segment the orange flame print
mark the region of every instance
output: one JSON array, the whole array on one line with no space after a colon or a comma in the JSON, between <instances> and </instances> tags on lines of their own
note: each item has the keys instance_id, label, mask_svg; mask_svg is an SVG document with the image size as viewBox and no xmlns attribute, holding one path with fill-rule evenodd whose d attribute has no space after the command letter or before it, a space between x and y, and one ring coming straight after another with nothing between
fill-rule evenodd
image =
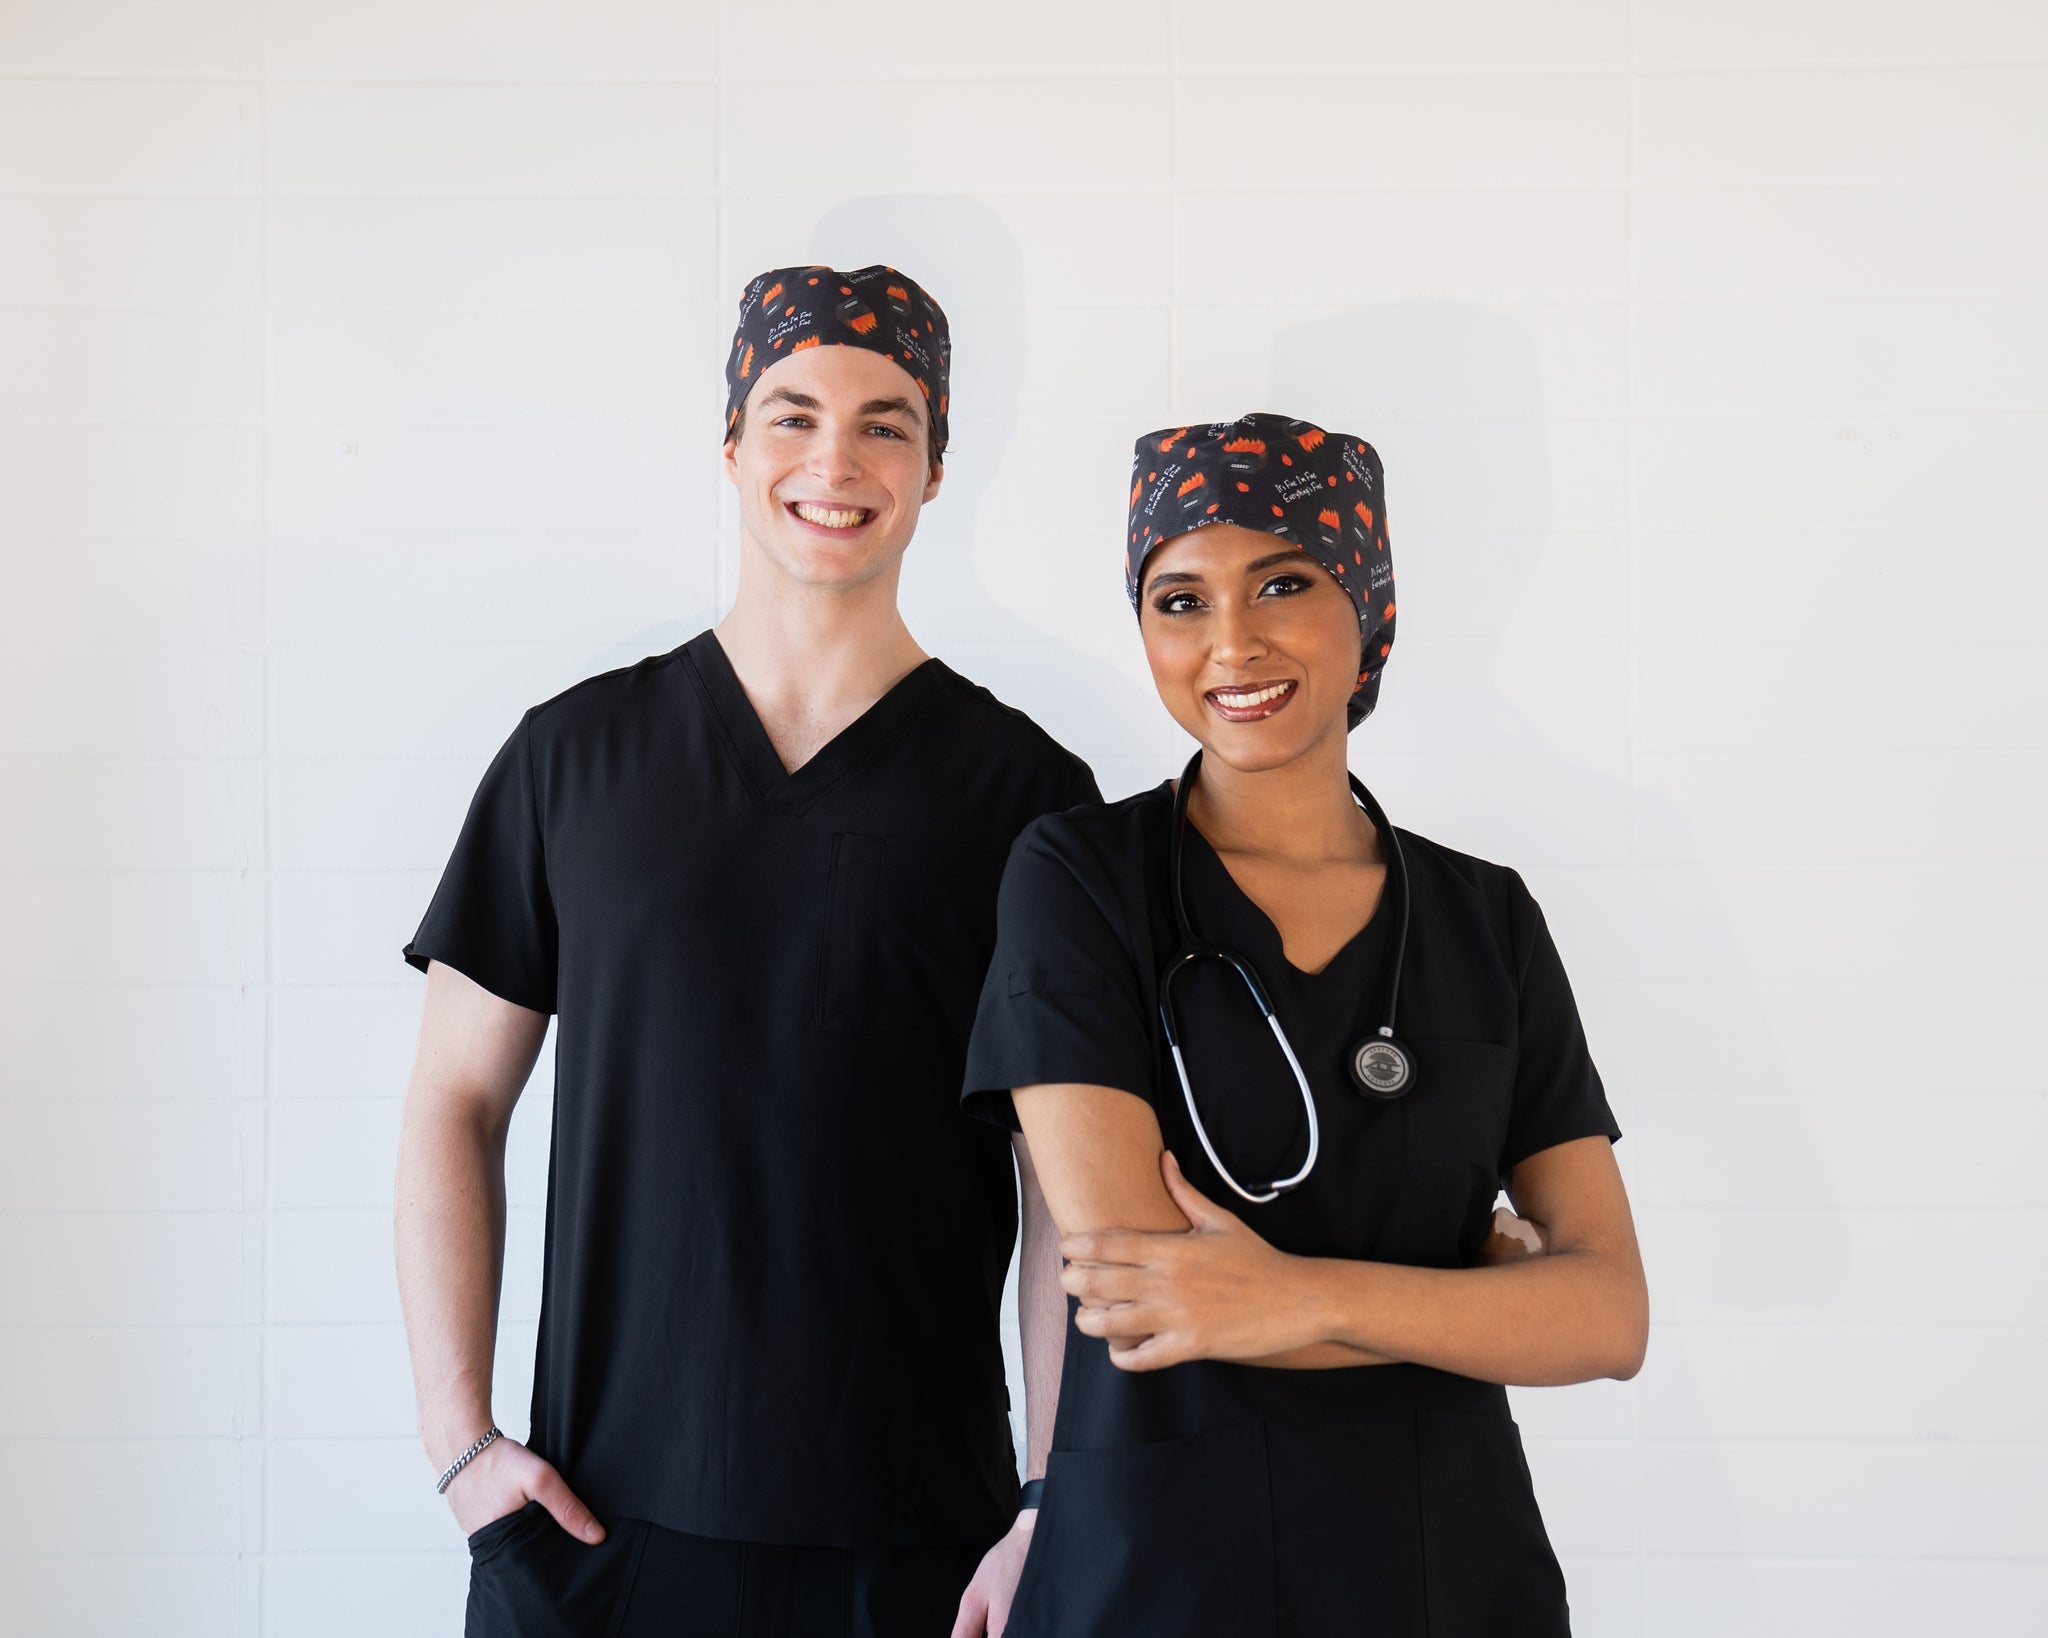
<instances>
[{"instance_id":1,"label":"orange flame print","mask_svg":"<svg viewBox=\"0 0 2048 1638\"><path fill-rule=\"evenodd\" d=\"M1251 438L1241 438L1228 441L1222 447L1224 452L1230 454L1249 453L1263 456L1267 451L1267 446L1263 440Z\"/></svg>"},{"instance_id":2,"label":"orange flame print","mask_svg":"<svg viewBox=\"0 0 2048 1638\"><path fill-rule=\"evenodd\" d=\"M866 335L877 328L878 320L873 313L866 313L849 320L849 326L858 334Z\"/></svg>"},{"instance_id":3,"label":"orange flame print","mask_svg":"<svg viewBox=\"0 0 2048 1638\"><path fill-rule=\"evenodd\" d=\"M1325 440L1325 433L1320 430L1312 430L1296 436L1297 443L1306 452L1312 452L1321 446Z\"/></svg>"},{"instance_id":4,"label":"orange flame print","mask_svg":"<svg viewBox=\"0 0 2048 1638\"><path fill-rule=\"evenodd\" d=\"M1206 485L1206 475L1199 473L1181 483L1175 494L1177 498L1183 497Z\"/></svg>"}]
</instances>

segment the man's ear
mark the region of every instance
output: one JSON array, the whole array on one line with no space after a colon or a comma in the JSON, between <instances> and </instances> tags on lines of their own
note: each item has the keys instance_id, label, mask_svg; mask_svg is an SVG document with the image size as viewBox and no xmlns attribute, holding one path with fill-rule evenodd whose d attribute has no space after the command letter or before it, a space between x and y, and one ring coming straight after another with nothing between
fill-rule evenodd
<instances>
[{"instance_id":1,"label":"man's ear","mask_svg":"<svg viewBox=\"0 0 2048 1638\"><path fill-rule=\"evenodd\" d=\"M934 462L929 469L928 478L922 498L922 504L929 504L939 493L944 477L944 469L941 463Z\"/></svg>"},{"instance_id":2,"label":"man's ear","mask_svg":"<svg viewBox=\"0 0 2048 1638\"><path fill-rule=\"evenodd\" d=\"M738 487L737 460L737 438L730 435L723 445L722 456L722 464L728 480Z\"/></svg>"}]
</instances>

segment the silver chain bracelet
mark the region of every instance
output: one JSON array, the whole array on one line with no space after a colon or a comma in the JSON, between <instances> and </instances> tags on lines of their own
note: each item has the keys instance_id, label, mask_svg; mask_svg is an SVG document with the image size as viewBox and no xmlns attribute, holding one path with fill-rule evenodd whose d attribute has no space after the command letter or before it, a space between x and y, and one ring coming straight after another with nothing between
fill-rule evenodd
<instances>
[{"instance_id":1,"label":"silver chain bracelet","mask_svg":"<svg viewBox=\"0 0 2048 1638\"><path fill-rule=\"evenodd\" d=\"M488 1446L505 1435L494 1424L474 1443L456 1458L440 1478L436 1487L437 1494L444 1494L455 1477Z\"/></svg>"}]
</instances>

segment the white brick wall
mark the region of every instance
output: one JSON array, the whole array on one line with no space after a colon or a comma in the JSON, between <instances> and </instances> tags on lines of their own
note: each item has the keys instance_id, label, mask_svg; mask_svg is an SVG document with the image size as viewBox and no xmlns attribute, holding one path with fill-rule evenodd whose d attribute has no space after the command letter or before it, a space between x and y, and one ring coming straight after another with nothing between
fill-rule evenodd
<instances>
[{"instance_id":1,"label":"white brick wall","mask_svg":"<svg viewBox=\"0 0 2048 1638\"><path fill-rule=\"evenodd\" d=\"M465 1566L417 1451L388 1244L392 1148L419 987L396 963L484 761L526 705L587 673L681 641L730 594L732 509L712 463L727 312L741 279L783 260L898 261L929 282L956 317L958 445L905 590L919 635L1061 734L1120 792L1159 779L1175 759L1122 603L1116 542L1128 437L1154 422L1275 407L1364 432L1386 455L1403 592L1402 648L1356 758L1406 823L1522 866L1550 911L1617 1100L1656 1305L1654 1348L1640 1379L1516 1397L1583 1635L2004 1633L2048 1628L2043 1210L2034 1191L2048 1092L2031 1022L2047 975L2041 453L2048 407L2048 10L2024 0L1581 0L1392 5L1382 0L1051 0L1026 8L900 0L880 14L811 0L0 0L0 873L8 906L0 966L0 1630L29 1635L448 1634ZM521 1428L534 1331L550 1058L515 1128L501 1417Z\"/></svg>"}]
</instances>

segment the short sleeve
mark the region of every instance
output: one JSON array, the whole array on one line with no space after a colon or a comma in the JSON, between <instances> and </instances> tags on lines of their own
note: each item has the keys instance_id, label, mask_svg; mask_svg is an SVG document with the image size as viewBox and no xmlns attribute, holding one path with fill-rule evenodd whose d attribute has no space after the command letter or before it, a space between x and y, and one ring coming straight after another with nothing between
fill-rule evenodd
<instances>
[{"instance_id":1,"label":"short sleeve","mask_svg":"<svg viewBox=\"0 0 2048 1638\"><path fill-rule=\"evenodd\" d=\"M1015 1131L1019 1129L1010 1094L1014 1087L1053 1084L1112 1086L1152 1101L1153 1047L1146 1006L1108 871L1070 826L1054 818L1037 821L1021 834L1011 851L999 894L996 946L981 994L968 1052L963 1100L968 1113Z\"/></svg>"},{"instance_id":2,"label":"short sleeve","mask_svg":"<svg viewBox=\"0 0 2048 1638\"><path fill-rule=\"evenodd\" d=\"M406 960L423 972L434 959L460 972L500 998L542 1014L555 1011L558 937L555 911L549 888L533 778L530 711L492 762L474 796L451 857L420 927L403 952Z\"/></svg>"},{"instance_id":3,"label":"short sleeve","mask_svg":"<svg viewBox=\"0 0 2048 1638\"><path fill-rule=\"evenodd\" d=\"M1074 784L1063 805L1068 808L1083 806L1101 806L1103 800L1098 784L1089 765L1079 758L1074 758L1076 772Z\"/></svg>"},{"instance_id":4,"label":"short sleeve","mask_svg":"<svg viewBox=\"0 0 2048 1638\"><path fill-rule=\"evenodd\" d=\"M1615 1142L1621 1135L1590 1052L1568 978L1542 912L1518 875L1510 875L1511 936L1518 963L1518 1052L1512 1111L1501 1161L1503 1179L1514 1165L1534 1154L1567 1141L1598 1135Z\"/></svg>"}]
</instances>

